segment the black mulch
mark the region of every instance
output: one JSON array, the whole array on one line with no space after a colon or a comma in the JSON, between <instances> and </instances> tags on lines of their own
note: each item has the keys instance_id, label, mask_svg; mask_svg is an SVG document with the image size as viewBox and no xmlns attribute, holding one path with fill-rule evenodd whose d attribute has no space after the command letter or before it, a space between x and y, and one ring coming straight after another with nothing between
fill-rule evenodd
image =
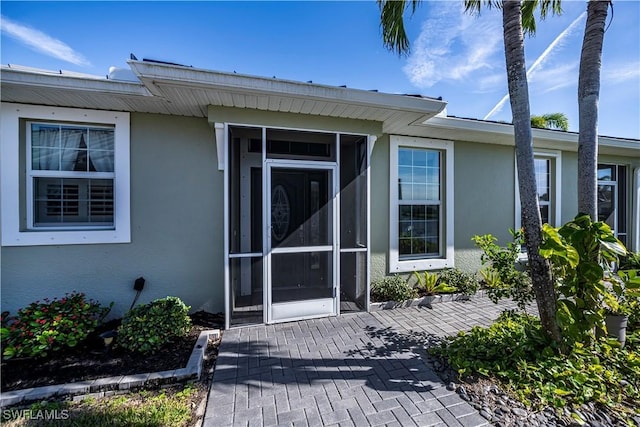
<instances>
[{"instance_id":1,"label":"black mulch","mask_svg":"<svg viewBox=\"0 0 640 427\"><path fill-rule=\"evenodd\" d=\"M116 347L105 353L103 341L97 336L102 332L117 328L121 320L113 320L103 325L83 343L75 348L53 353L44 358L35 359L29 358L3 360L0 367L1 391L6 391L94 379L104 377L126 375L177 369L185 367L187 363L200 332L204 330L224 327L224 315L201 311L191 314L193 325L188 336L174 340L153 354L145 355L130 353Z\"/></svg>"}]
</instances>

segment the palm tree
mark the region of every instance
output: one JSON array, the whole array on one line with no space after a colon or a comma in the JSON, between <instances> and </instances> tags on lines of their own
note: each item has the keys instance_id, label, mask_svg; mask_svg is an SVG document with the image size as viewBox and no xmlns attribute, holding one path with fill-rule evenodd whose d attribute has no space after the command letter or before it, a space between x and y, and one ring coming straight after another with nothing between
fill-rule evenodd
<instances>
[{"instance_id":1,"label":"palm tree","mask_svg":"<svg viewBox=\"0 0 640 427\"><path fill-rule=\"evenodd\" d=\"M597 132L601 61L603 43L608 7L613 3L609 0L589 0L587 10L587 18L581 53L579 71L578 94L579 121L578 158L578 212L590 215L593 221L597 220L597 171L598 139Z\"/></svg>"},{"instance_id":2,"label":"palm tree","mask_svg":"<svg viewBox=\"0 0 640 427\"><path fill-rule=\"evenodd\" d=\"M538 4L537 0L524 3L525 16L523 21L523 2L519 0L465 0L465 11L478 14L482 4L490 8L496 7L502 9L506 66L513 125L518 176L518 182L521 200L522 223L529 257L530 272L542 326L549 337L557 342L561 342L561 333L555 317L556 309L556 296L549 262L539 255L539 248L542 238L542 227L536 185L528 87L524 51L524 34L535 32L535 21L533 12ZM409 42L404 30L403 17L404 11L410 8L413 12L419 4L418 0L407 1L377 0L381 11L381 25L385 47L400 54L409 52ZM549 12L560 13L560 0L542 0L539 4L542 18Z\"/></svg>"},{"instance_id":3,"label":"palm tree","mask_svg":"<svg viewBox=\"0 0 640 427\"><path fill-rule=\"evenodd\" d=\"M531 115L531 125L533 128L550 129L556 129L566 131L568 131L569 126L568 119L565 114L561 113L548 113L550 114L536 115Z\"/></svg>"}]
</instances>

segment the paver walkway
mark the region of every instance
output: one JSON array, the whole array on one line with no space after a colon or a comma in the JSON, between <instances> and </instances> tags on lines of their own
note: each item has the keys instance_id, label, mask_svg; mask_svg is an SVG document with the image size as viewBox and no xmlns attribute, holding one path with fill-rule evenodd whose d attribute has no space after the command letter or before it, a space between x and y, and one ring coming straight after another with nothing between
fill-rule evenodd
<instances>
[{"instance_id":1,"label":"paver walkway","mask_svg":"<svg viewBox=\"0 0 640 427\"><path fill-rule=\"evenodd\" d=\"M425 346L441 337L479 325L489 325L503 309L514 308L514 303L506 302L496 306L486 298L475 297L469 301L433 304L433 308L407 308L367 313L348 314L343 316L227 330L223 335L207 405L204 426L268 426L272 425L305 426L417 426L480 426L489 424L476 410L443 384L435 372L424 362Z\"/></svg>"}]
</instances>

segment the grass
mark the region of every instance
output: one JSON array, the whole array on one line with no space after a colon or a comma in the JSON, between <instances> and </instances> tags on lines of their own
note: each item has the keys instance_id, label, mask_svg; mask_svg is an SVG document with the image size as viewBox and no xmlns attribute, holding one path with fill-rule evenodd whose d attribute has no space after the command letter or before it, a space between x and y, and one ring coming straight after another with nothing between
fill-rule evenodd
<instances>
[{"instance_id":1,"label":"grass","mask_svg":"<svg viewBox=\"0 0 640 427\"><path fill-rule=\"evenodd\" d=\"M177 389L166 389L158 391L143 391L99 399L89 398L82 401L48 402L36 403L26 408L9 410L3 410L0 419L3 426L19 427L26 426L93 426L97 427L126 426L188 426L192 419L192 403L198 393L198 389L192 385L187 385Z\"/></svg>"}]
</instances>

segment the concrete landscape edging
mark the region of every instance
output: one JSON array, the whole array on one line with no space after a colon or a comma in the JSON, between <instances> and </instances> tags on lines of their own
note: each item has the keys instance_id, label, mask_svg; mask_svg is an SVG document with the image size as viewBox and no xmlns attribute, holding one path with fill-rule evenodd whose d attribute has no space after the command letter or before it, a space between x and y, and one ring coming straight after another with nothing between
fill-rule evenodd
<instances>
[{"instance_id":1,"label":"concrete landscape edging","mask_svg":"<svg viewBox=\"0 0 640 427\"><path fill-rule=\"evenodd\" d=\"M87 395L94 397L100 397L127 392L133 389L149 385L161 385L190 380L198 380L201 376L205 352L210 338L219 339L221 335L220 329L201 331L185 368L158 372L145 373L122 376L106 377L93 380L16 390L0 393L0 408L12 405L56 397Z\"/></svg>"},{"instance_id":2,"label":"concrete landscape edging","mask_svg":"<svg viewBox=\"0 0 640 427\"><path fill-rule=\"evenodd\" d=\"M486 296L486 290L478 290L472 297L461 293L443 294L422 297L410 300L406 300L401 302L394 301L378 302L370 303L370 311L388 310L397 308L418 307L430 307L432 304L445 302L460 301L466 300L475 296L482 297Z\"/></svg>"}]
</instances>

